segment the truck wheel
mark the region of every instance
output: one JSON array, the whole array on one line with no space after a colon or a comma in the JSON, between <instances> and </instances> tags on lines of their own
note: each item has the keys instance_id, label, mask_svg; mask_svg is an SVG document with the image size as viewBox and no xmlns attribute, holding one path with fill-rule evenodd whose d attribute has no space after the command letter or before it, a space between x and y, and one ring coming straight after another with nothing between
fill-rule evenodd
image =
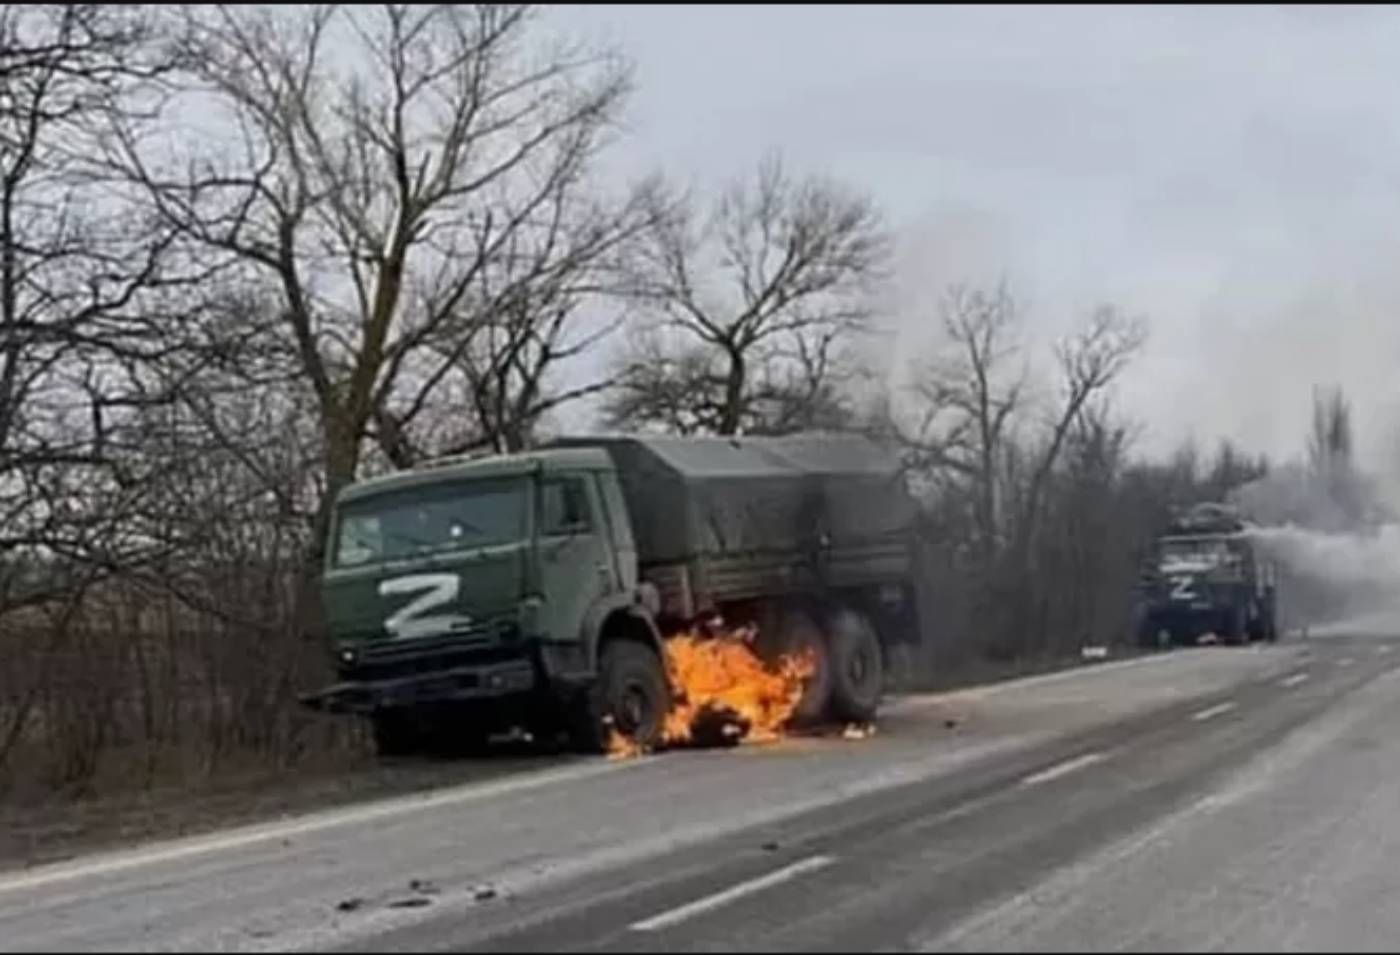
<instances>
[{"instance_id":1,"label":"truck wheel","mask_svg":"<svg viewBox=\"0 0 1400 955\"><path fill-rule=\"evenodd\" d=\"M803 695L793 713L792 722L798 725L811 725L819 722L827 715L833 687L830 647L827 637L807 613L800 611L791 611L784 615L777 647L780 653L787 654L810 652L814 660L815 668L804 689Z\"/></svg>"},{"instance_id":2,"label":"truck wheel","mask_svg":"<svg viewBox=\"0 0 1400 955\"><path fill-rule=\"evenodd\" d=\"M845 721L868 722L874 719L883 692L883 669L882 650L873 626L862 613L843 608L832 616L829 625L831 689L830 709L833 716Z\"/></svg>"},{"instance_id":3,"label":"truck wheel","mask_svg":"<svg viewBox=\"0 0 1400 955\"><path fill-rule=\"evenodd\" d=\"M1137 645L1144 650L1162 650L1169 649L1170 639L1170 633L1155 623L1150 617L1144 616L1138 623L1135 629ZM1164 633L1168 639L1163 639Z\"/></svg>"},{"instance_id":4,"label":"truck wheel","mask_svg":"<svg viewBox=\"0 0 1400 955\"><path fill-rule=\"evenodd\" d=\"M1264 619L1264 640L1269 643L1275 643L1278 639L1278 630L1276 617L1272 609L1266 612Z\"/></svg>"},{"instance_id":5,"label":"truck wheel","mask_svg":"<svg viewBox=\"0 0 1400 955\"><path fill-rule=\"evenodd\" d=\"M1248 644L1247 628L1248 624L1245 608L1237 605L1228 613L1224 636L1226 645L1237 646Z\"/></svg>"},{"instance_id":6,"label":"truck wheel","mask_svg":"<svg viewBox=\"0 0 1400 955\"><path fill-rule=\"evenodd\" d=\"M598 676L594 684L582 697L581 710L572 722L571 735L577 748L594 754L605 751L613 729L646 749L653 749L662 742L665 722L671 700L669 683L660 659L651 648L630 640L614 640L606 645L601 656Z\"/></svg>"},{"instance_id":7,"label":"truck wheel","mask_svg":"<svg viewBox=\"0 0 1400 955\"><path fill-rule=\"evenodd\" d=\"M422 737L417 724L411 713L401 710L383 710L371 715L372 731L377 754L382 757L396 757L414 755L422 750Z\"/></svg>"}]
</instances>

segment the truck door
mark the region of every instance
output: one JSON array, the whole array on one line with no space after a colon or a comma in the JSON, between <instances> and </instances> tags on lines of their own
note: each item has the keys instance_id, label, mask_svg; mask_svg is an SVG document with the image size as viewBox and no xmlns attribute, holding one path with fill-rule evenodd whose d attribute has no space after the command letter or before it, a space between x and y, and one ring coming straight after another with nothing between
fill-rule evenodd
<instances>
[{"instance_id":1,"label":"truck door","mask_svg":"<svg viewBox=\"0 0 1400 955\"><path fill-rule=\"evenodd\" d=\"M615 565L596 496L595 482L579 475L550 475L541 479L538 523L541 584L545 600L544 621L549 639L565 641L579 640L583 617L593 602L616 588Z\"/></svg>"}]
</instances>

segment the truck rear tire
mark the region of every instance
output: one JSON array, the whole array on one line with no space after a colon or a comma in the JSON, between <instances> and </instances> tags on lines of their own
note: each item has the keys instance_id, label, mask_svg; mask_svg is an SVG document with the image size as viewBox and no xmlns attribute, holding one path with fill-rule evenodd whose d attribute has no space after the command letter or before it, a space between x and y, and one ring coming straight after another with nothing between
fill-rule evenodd
<instances>
[{"instance_id":1,"label":"truck rear tire","mask_svg":"<svg viewBox=\"0 0 1400 955\"><path fill-rule=\"evenodd\" d=\"M373 737L377 755L388 758L414 755L423 751L423 737L416 720L411 713L403 710L390 709L377 712L370 717Z\"/></svg>"},{"instance_id":2,"label":"truck rear tire","mask_svg":"<svg viewBox=\"0 0 1400 955\"><path fill-rule=\"evenodd\" d=\"M601 655L598 676L594 684L582 696L579 710L572 722L570 732L576 748L589 753L606 752L612 729L648 751L663 743L665 720L670 708L671 694L666 672L656 652L638 642L622 639L606 643Z\"/></svg>"},{"instance_id":3,"label":"truck rear tire","mask_svg":"<svg viewBox=\"0 0 1400 955\"><path fill-rule=\"evenodd\" d=\"M806 612L794 609L784 614L777 646L778 654L812 653L814 671L806 683L802 697L793 712L792 723L799 726L816 724L827 717L833 689L830 642L827 635Z\"/></svg>"},{"instance_id":4,"label":"truck rear tire","mask_svg":"<svg viewBox=\"0 0 1400 955\"><path fill-rule=\"evenodd\" d=\"M873 626L865 615L852 609L840 609L830 617L828 630L831 682L830 713L837 719L855 722L870 722L875 718L883 692L884 678L882 648Z\"/></svg>"},{"instance_id":5,"label":"truck rear tire","mask_svg":"<svg viewBox=\"0 0 1400 955\"><path fill-rule=\"evenodd\" d=\"M1230 646L1248 645L1248 622L1246 610L1243 606L1236 606L1229 611L1226 620L1224 642Z\"/></svg>"}]
</instances>

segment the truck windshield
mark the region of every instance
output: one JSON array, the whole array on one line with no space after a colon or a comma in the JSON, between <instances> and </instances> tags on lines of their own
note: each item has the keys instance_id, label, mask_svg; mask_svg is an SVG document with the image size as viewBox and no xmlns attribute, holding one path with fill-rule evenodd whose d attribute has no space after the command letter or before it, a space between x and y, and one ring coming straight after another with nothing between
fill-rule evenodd
<instances>
[{"instance_id":1,"label":"truck windshield","mask_svg":"<svg viewBox=\"0 0 1400 955\"><path fill-rule=\"evenodd\" d=\"M518 477L451 483L404 489L350 502L341 508L333 562L339 568L507 543L523 538L526 503L526 482Z\"/></svg>"},{"instance_id":2,"label":"truck windshield","mask_svg":"<svg viewBox=\"0 0 1400 955\"><path fill-rule=\"evenodd\" d=\"M1196 539L1174 540L1167 539L1160 543L1160 568L1165 572L1187 570L1206 571L1237 562L1238 557L1225 539Z\"/></svg>"}]
</instances>

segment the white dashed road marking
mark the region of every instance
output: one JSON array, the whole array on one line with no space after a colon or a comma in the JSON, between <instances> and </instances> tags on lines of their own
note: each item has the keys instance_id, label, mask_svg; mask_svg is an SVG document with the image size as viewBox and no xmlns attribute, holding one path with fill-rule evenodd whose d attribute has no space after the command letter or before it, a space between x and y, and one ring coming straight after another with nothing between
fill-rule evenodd
<instances>
[{"instance_id":1,"label":"white dashed road marking","mask_svg":"<svg viewBox=\"0 0 1400 955\"><path fill-rule=\"evenodd\" d=\"M742 897L756 893L791 880L804 874L816 871L832 864L835 860L828 856L815 856L763 876L737 884L728 889L633 924L629 927L635 931L653 931L667 928L688 919L723 906Z\"/></svg>"},{"instance_id":2,"label":"white dashed road marking","mask_svg":"<svg viewBox=\"0 0 1400 955\"><path fill-rule=\"evenodd\" d=\"M1098 752L1091 752L1065 761L1026 777L1022 781L1022 785L1027 786L1040 784L1054 780L1099 762L1106 758L1106 754Z\"/></svg>"},{"instance_id":3,"label":"white dashed road marking","mask_svg":"<svg viewBox=\"0 0 1400 955\"><path fill-rule=\"evenodd\" d=\"M1196 713L1191 718L1193 721L1202 722L1231 711L1235 709L1237 705L1233 702L1224 702Z\"/></svg>"}]
</instances>

